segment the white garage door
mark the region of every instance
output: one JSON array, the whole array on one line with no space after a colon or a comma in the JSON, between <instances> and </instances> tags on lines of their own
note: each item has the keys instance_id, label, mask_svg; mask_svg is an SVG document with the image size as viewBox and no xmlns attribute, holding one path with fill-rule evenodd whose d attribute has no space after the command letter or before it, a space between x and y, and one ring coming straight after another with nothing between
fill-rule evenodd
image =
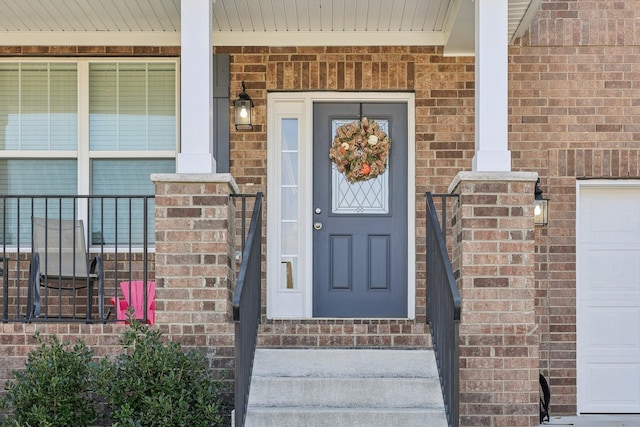
<instances>
[{"instance_id":1,"label":"white garage door","mask_svg":"<svg viewBox=\"0 0 640 427\"><path fill-rule=\"evenodd\" d=\"M578 186L577 233L577 313L578 413L640 413L640 182L595 182L586 182Z\"/></svg>"}]
</instances>

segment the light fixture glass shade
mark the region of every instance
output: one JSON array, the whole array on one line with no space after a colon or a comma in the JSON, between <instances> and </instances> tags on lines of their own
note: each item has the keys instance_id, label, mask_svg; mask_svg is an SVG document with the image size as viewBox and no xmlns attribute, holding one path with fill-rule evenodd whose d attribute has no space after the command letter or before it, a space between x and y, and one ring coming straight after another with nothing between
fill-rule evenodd
<instances>
[{"instance_id":1,"label":"light fixture glass shade","mask_svg":"<svg viewBox=\"0 0 640 427\"><path fill-rule=\"evenodd\" d=\"M236 130L253 130L252 119L252 103L251 99L246 99L241 97L234 102L235 110L235 124Z\"/></svg>"},{"instance_id":2,"label":"light fixture glass shade","mask_svg":"<svg viewBox=\"0 0 640 427\"><path fill-rule=\"evenodd\" d=\"M538 178L535 185L534 194L535 199L534 202L534 219L535 225L546 225L548 222L548 206L549 198L542 198L543 192L540 186L540 179Z\"/></svg>"},{"instance_id":3,"label":"light fixture glass shade","mask_svg":"<svg viewBox=\"0 0 640 427\"><path fill-rule=\"evenodd\" d=\"M536 198L534 206L534 220L536 225L546 225L548 222L548 199Z\"/></svg>"}]
</instances>

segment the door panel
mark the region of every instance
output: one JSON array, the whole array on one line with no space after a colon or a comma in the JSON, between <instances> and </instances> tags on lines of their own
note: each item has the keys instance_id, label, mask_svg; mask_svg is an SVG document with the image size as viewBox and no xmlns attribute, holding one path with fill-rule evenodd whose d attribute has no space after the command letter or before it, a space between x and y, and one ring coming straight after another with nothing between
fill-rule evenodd
<instances>
[{"instance_id":1,"label":"door panel","mask_svg":"<svg viewBox=\"0 0 640 427\"><path fill-rule=\"evenodd\" d=\"M407 317L407 105L402 103L314 103L314 141L313 200L314 206L313 277L313 317ZM392 141L387 170L378 178L351 185L334 167L329 158L329 152L337 126L359 119L360 114L378 122L389 135Z\"/></svg>"},{"instance_id":2,"label":"door panel","mask_svg":"<svg viewBox=\"0 0 640 427\"><path fill-rule=\"evenodd\" d=\"M368 246L369 258L368 256L369 280L369 290L391 290L390 281L391 260L390 259L390 245L391 235L379 236L370 236L368 238L369 242Z\"/></svg>"},{"instance_id":3,"label":"door panel","mask_svg":"<svg viewBox=\"0 0 640 427\"><path fill-rule=\"evenodd\" d=\"M578 410L583 413L640 413L640 186L585 187L581 189L578 210L579 231L577 236L578 250L577 317L578 349Z\"/></svg>"},{"instance_id":4,"label":"door panel","mask_svg":"<svg viewBox=\"0 0 640 427\"><path fill-rule=\"evenodd\" d=\"M352 276L351 272L352 258L352 236L336 236L332 235L330 238L330 245L329 250L331 278L330 289L334 291L341 290L348 290L352 288Z\"/></svg>"}]
</instances>

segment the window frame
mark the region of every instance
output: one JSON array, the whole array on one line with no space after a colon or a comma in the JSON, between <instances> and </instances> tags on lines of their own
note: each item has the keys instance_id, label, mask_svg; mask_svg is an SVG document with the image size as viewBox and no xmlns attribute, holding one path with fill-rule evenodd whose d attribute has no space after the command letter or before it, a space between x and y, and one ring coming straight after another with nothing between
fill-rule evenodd
<instances>
[{"instance_id":1,"label":"window frame","mask_svg":"<svg viewBox=\"0 0 640 427\"><path fill-rule=\"evenodd\" d=\"M180 151L180 60L176 57L89 57L85 58L63 57L43 57L26 58L0 58L0 63L75 63L77 68L77 144L75 150L0 150L0 158L7 159L75 159L77 163L77 176L76 195L91 195L92 181L91 164L94 159L171 159L177 162L177 158ZM90 104L89 69L91 63L173 63L175 67L175 145L173 150L122 150L118 151L104 150L90 151ZM88 214L89 203L80 200L77 213L78 218L86 218Z\"/></svg>"},{"instance_id":2,"label":"window frame","mask_svg":"<svg viewBox=\"0 0 640 427\"><path fill-rule=\"evenodd\" d=\"M77 111L78 139L77 150L31 150L1 150L1 157L18 159L23 158L47 158L78 159L78 172L77 195L90 194L91 183L90 162L94 159L167 158L177 159L180 145L180 94L179 90L180 76L179 59L171 57L167 58L144 57L126 58L117 57L107 58L57 58L42 57L38 58L13 58L1 59L0 62L19 63L48 63L57 62L76 63L78 80L77 89L78 106ZM144 63L151 62L170 62L175 64L176 72L175 99L176 129L175 150L134 151L89 151L89 64L95 62L111 63L116 62ZM154 153L150 157L149 153Z\"/></svg>"}]
</instances>

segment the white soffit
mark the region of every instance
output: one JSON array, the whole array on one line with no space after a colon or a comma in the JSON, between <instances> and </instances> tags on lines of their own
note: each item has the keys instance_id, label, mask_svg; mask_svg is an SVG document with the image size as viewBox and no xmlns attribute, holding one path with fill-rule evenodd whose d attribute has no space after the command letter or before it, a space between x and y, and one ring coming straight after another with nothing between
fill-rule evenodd
<instances>
[{"instance_id":1,"label":"white soffit","mask_svg":"<svg viewBox=\"0 0 640 427\"><path fill-rule=\"evenodd\" d=\"M449 54L473 54L474 26L474 0L211 0L213 5L213 40L215 45L244 46L312 46L389 45L444 46ZM180 0L0 0L0 45L180 45ZM509 0L509 39L512 40L517 30L525 29L523 18L539 7L540 0ZM536 8L529 7L536 2Z\"/></svg>"}]
</instances>

